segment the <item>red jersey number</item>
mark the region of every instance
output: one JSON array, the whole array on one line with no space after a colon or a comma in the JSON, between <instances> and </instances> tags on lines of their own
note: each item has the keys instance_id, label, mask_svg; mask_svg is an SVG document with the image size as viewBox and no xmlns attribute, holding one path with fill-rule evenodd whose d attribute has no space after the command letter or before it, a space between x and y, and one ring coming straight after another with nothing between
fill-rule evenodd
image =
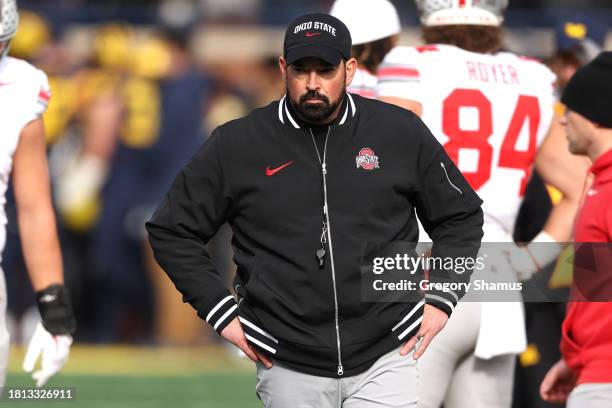
<instances>
[{"instance_id":1,"label":"red jersey number","mask_svg":"<svg viewBox=\"0 0 612 408\"><path fill-rule=\"evenodd\" d=\"M491 176L493 152L493 148L488 140L493 133L493 126L492 107L491 103L481 91L472 89L456 89L443 101L442 124L443 131L449 139L444 148L457 166L460 149L473 149L478 151L479 158L476 170L472 172L463 171L463 175L475 191L485 184ZM519 98L501 146L498 167L521 169L524 173L519 194L523 197L536 151L536 139L540 121L540 111L537 97L522 95ZM474 108L478 110L479 125L477 129L473 130L460 129L459 114L461 108ZM529 121L529 140L527 150L517 150L516 145L520 132L527 120Z\"/></svg>"}]
</instances>

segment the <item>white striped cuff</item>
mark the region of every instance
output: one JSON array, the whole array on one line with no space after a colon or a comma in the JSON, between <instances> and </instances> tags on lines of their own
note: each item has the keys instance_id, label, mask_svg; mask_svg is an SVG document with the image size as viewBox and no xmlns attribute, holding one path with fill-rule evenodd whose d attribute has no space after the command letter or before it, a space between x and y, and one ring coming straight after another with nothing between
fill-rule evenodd
<instances>
[{"instance_id":1,"label":"white striped cuff","mask_svg":"<svg viewBox=\"0 0 612 408\"><path fill-rule=\"evenodd\" d=\"M425 296L427 304L431 304L433 306L445 312L449 316L451 315L457 302L455 299L457 294L447 292L439 291L430 291Z\"/></svg>"},{"instance_id":2,"label":"white striped cuff","mask_svg":"<svg viewBox=\"0 0 612 408\"><path fill-rule=\"evenodd\" d=\"M271 354L276 354L279 341L273 336L257 325L243 317L239 316L240 321L246 337L249 343Z\"/></svg>"},{"instance_id":3,"label":"white striped cuff","mask_svg":"<svg viewBox=\"0 0 612 408\"><path fill-rule=\"evenodd\" d=\"M237 316L237 304L235 299L232 295L228 295L221 299L210 311L207 315L205 320L219 333Z\"/></svg>"}]
</instances>

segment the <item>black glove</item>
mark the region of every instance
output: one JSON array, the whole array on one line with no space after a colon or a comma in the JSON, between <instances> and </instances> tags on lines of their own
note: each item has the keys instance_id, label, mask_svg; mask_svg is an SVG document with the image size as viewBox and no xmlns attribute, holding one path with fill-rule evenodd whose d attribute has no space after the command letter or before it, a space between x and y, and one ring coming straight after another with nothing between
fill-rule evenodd
<instances>
[{"instance_id":1,"label":"black glove","mask_svg":"<svg viewBox=\"0 0 612 408\"><path fill-rule=\"evenodd\" d=\"M62 284L53 284L43 290L36 293L36 298L38 307L42 320L42 324L47 331L53 335L59 335L72 334L76 329L76 320L73 311L68 291Z\"/></svg>"}]
</instances>

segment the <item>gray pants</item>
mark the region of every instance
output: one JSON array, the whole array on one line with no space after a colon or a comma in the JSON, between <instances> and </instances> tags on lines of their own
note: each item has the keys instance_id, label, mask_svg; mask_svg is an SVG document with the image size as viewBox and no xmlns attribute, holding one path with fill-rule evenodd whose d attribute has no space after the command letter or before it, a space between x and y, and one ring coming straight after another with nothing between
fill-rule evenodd
<instances>
[{"instance_id":1,"label":"gray pants","mask_svg":"<svg viewBox=\"0 0 612 408\"><path fill-rule=\"evenodd\" d=\"M398 348L386 354L378 360L365 372L355 376L338 379L309 375L292 370L275 363L271 369L267 369L261 364L257 363L257 383L256 390L265 408L401 408L416 408L418 372L416 363L411 353L406 356L401 356Z\"/></svg>"},{"instance_id":2,"label":"gray pants","mask_svg":"<svg viewBox=\"0 0 612 408\"><path fill-rule=\"evenodd\" d=\"M612 383L586 383L578 386L570 393L567 403L566 408L608 408L612 407Z\"/></svg>"},{"instance_id":3,"label":"gray pants","mask_svg":"<svg viewBox=\"0 0 612 408\"><path fill-rule=\"evenodd\" d=\"M479 359L473 354L479 332L481 311L481 303L473 302L460 302L445 327L432 341L427 350L419 360L420 384L418 392L419 408L439 408L442 404L446 408L510 408L512 401L512 388L516 355L500 355L488 360Z\"/></svg>"}]
</instances>

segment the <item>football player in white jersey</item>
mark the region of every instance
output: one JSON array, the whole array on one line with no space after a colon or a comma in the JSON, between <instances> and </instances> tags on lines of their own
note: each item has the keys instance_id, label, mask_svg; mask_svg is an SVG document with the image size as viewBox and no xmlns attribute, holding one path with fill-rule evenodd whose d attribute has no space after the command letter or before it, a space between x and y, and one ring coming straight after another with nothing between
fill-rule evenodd
<instances>
[{"instance_id":1,"label":"football player in white jersey","mask_svg":"<svg viewBox=\"0 0 612 408\"><path fill-rule=\"evenodd\" d=\"M355 93L368 98L376 98L377 86L377 70L385 55L397 44L401 27L398 14L392 3L388 0L336 0L333 5L330 14L341 20L348 28L351 34L352 44L352 56L357 59L358 67L351 83L347 88L348 92Z\"/></svg>"},{"instance_id":2,"label":"football player in white jersey","mask_svg":"<svg viewBox=\"0 0 612 408\"><path fill-rule=\"evenodd\" d=\"M24 256L41 316L41 322L36 329L28 347L23 365L24 370L31 373L38 387L43 386L51 376L58 372L67 360L72 339L71 334L75 329L75 320L67 291L63 284L63 267L51 198L42 115L50 99L50 92L46 75L26 62L7 56L11 40L16 33L18 22L17 0L0 0L0 108L0 125L2 136L0 141L0 252L4 248L6 236L5 194L11 171L18 214L18 222ZM4 385L8 361L9 337L6 326L6 312L7 296L3 272L0 270L0 387ZM39 356L41 360L40 367L34 371Z\"/></svg>"},{"instance_id":3,"label":"football player in white jersey","mask_svg":"<svg viewBox=\"0 0 612 408\"><path fill-rule=\"evenodd\" d=\"M485 221L483 242L511 242L514 223L539 146L552 127L555 75L539 62L502 51L502 20L508 0L416 0L421 17L426 45L419 47L397 47L387 54L378 71L378 94L380 99L412 110L421 116L484 202ZM516 354L524 350L526 342L522 305L518 302L461 302L457 306L446 327L432 342L428 351L419 360L420 380L419 403L422 408L493 407L510 407L512 400L512 383ZM508 245L508 264L522 280L526 280L541 267L554 260L562 247L555 243L570 240L571 223L580 192L580 175L562 180L556 186L565 196L565 202L555 208L544 230L526 247Z\"/></svg>"}]
</instances>

